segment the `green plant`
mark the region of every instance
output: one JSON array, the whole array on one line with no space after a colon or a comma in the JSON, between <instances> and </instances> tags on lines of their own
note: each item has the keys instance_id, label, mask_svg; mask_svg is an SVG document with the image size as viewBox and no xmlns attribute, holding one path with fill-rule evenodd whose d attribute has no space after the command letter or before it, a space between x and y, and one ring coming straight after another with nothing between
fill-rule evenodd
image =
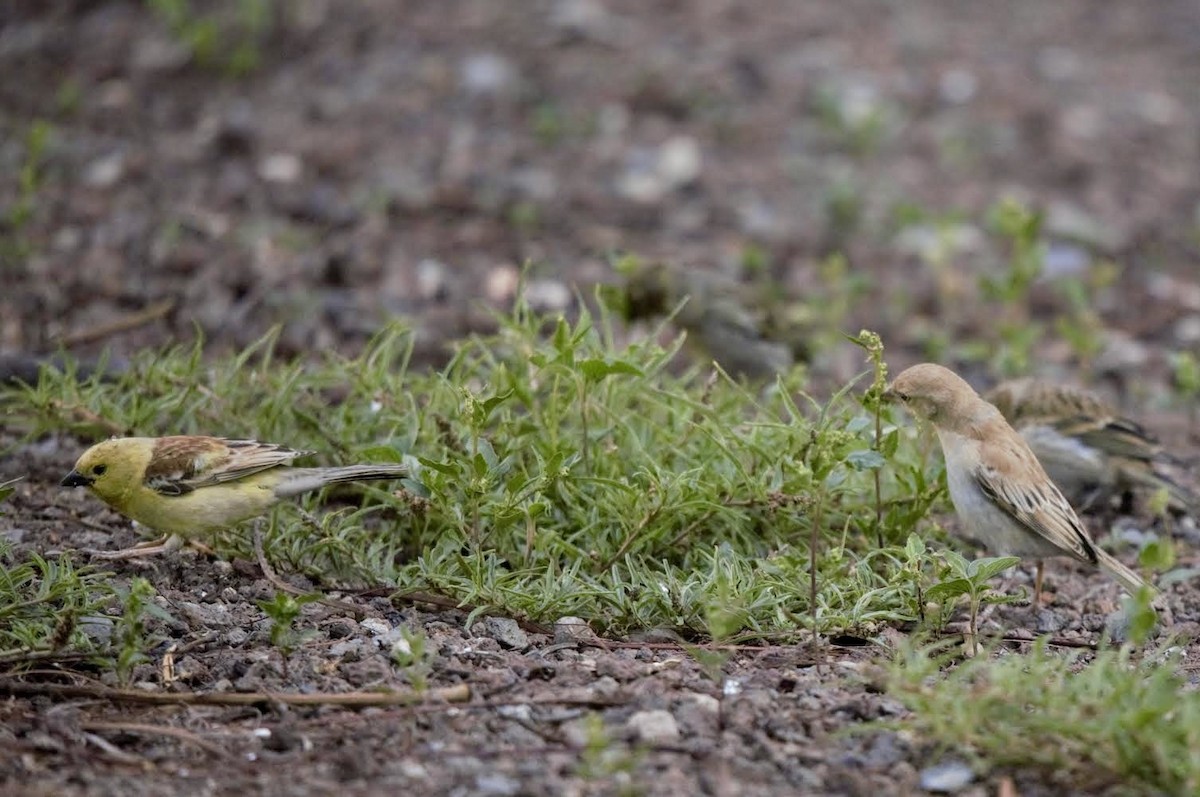
<instances>
[{"instance_id":1,"label":"green plant","mask_svg":"<svg viewBox=\"0 0 1200 797\"><path fill-rule=\"evenodd\" d=\"M320 595L314 594L294 595L278 590L270 600L259 600L255 602L271 620L270 642L286 656L315 633L311 630L299 632L293 626L305 605L320 600Z\"/></svg>"},{"instance_id":2,"label":"green plant","mask_svg":"<svg viewBox=\"0 0 1200 797\"><path fill-rule=\"evenodd\" d=\"M271 28L273 0L229 0L212 13L205 14L197 11L190 0L146 0L147 5L155 12L201 67L219 69L231 77L242 77L257 69L261 60L261 44Z\"/></svg>"},{"instance_id":3,"label":"green plant","mask_svg":"<svg viewBox=\"0 0 1200 797\"><path fill-rule=\"evenodd\" d=\"M906 705L910 713L901 723L920 740L969 758L981 770L1011 767L1040 774L1049 788L1076 793L1108 792L1118 786L1120 793L1194 794L1200 792L1200 694L1188 686L1179 654L1168 648L1137 655L1132 647L1102 650L1094 654L1052 652L1044 639L1027 654L976 658L954 664L946 644L902 650L891 669L888 690Z\"/></svg>"},{"instance_id":4,"label":"green plant","mask_svg":"<svg viewBox=\"0 0 1200 797\"><path fill-rule=\"evenodd\" d=\"M844 86L824 85L815 93L812 105L817 122L843 149L858 157L866 157L877 151L888 131L890 110L875 93L865 86Z\"/></svg>"},{"instance_id":5,"label":"green plant","mask_svg":"<svg viewBox=\"0 0 1200 797\"><path fill-rule=\"evenodd\" d=\"M631 778L641 756L638 752L631 750L610 737L600 713L590 713L584 720L585 742L579 758L579 775L587 781L597 781L605 784L617 794L636 794Z\"/></svg>"},{"instance_id":6,"label":"green plant","mask_svg":"<svg viewBox=\"0 0 1200 797\"><path fill-rule=\"evenodd\" d=\"M886 411L883 396L888 384L888 368L883 358L884 350L882 338L874 332L862 330L857 337L849 338L852 342L866 350L873 373L872 383L862 398L863 406L872 414L874 422L874 435L872 441L872 451L877 455L864 462L863 466L872 469L875 504L874 533L879 546L883 547L883 502L881 470L887 459L895 455L899 438L897 434L890 434L885 442L883 431L883 417Z\"/></svg>"},{"instance_id":7,"label":"green plant","mask_svg":"<svg viewBox=\"0 0 1200 797\"><path fill-rule=\"evenodd\" d=\"M96 647L78 628L78 619L99 614L111 595L104 587L100 575L88 568L76 569L69 558L46 559L33 553L21 559L14 551L11 544L0 537L0 665L12 665L35 661L40 657L66 650L92 650ZM13 481L0 484L0 500L11 494Z\"/></svg>"},{"instance_id":8,"label":"green plant","mask_svg":"<svg viewBox=\"0 0 1200 797\"><path fill-rule=\"evenodd\" d=\"M170 622L170 615L153 601L157 593L146 579L138 577L133 579L127 588L114 587L122 605L122 612L115 625L112 637L113 643L112 656L107 660L115 670L119 681L127 686L131 680L136 665L149 661L146 651L154 644L148 637L146 623L147 615Z\"/></svg>"},{"instance_id":9,"label":"green plant","mask_svg":"<svg viewBox=\"0 0 1200 797\"><path fill-rule=\"evenodd\" d=\"M30 243L27 237L26 228L32 218L44 175L46 154L54 130L48 121L38 119L30 123L25 135L25 155L17 176L17 196L4 213L3 226L11 231L0 240L0 263L14 262L29 255Z\"/></svg>"},{"instance_id":10,"label":"green plant","mask_svg":"<svg viewBox=\"0 0 1200 797\"><path fill-rule=\"evenodd\" d=\"M1085 278L1072 278L1060 280L1055 283L1056 290L1067 302L1067 312L1055 318L1055 330L1071 347L1084 374L1090 374L1093 360L1100 353L1104 340L1104 327L1097 311L1097 294L1112 286L1119 274L1119 267L1113 262L1102 262L1091 267Z\"/></svg>"},{"instance_id":11,"label":"green plant","mask_svg":"<svg viewBox=\"0 0 1200 797\"><path fill-rule=\"evenodd\" d=\"M1025 373L1029 368L1032 347L1040 340L1043 333L1042 327L1030 317L1028 298L1031 287L1041 272L1045 255L1045 245L1041 238L1042 214L1031 210L1012 199L1004 199L989 210L989 224L993 232L1005 240L1010 248L1006 271L997 277L986 274L981 277L980 285L983 298L999 303L997 332L1001 346L996 349L993 364L997 371L1006 375Z\"/></svg>"},{"instance_id":12,"label":"green plant","mask_svg":"<svg viewBox=\"0 0 1200 797\"><path fill-rule=\"evenodd\" d=\"M405 671L405 676L412 687L418 691L424 691L428 685L428 677L432 671L435 655L428 647L428 639L422 631L401 627L401 638L393 645L390 654L393 664Z\"/></svg>"},{"instance_id":13,"label":"green plant","mask_svg":"<svg viewBox=\"0 0 1200 797\"><path fill-rule=\"evenodd\" d=\"M1191 351L1180 351L1172 354L1171 359L1172 370L1177 392L1188 408L1190 429L1195 430L1198 410L1200 403L1200 362Z\"/></svg>"},{"instance_id":14,"label":"green plant","mask_svg":"<svg viewBox=\"0 0 1200 797\"><path fill-rule=\"evenodd\" d=\"M988 583L993 577L1019 563L1019 557L983 557L968 561L954 550L945 550L940 554L945 565L945 572L939 580L925 591L926 600L941 603L940 617L944 620L949 614L948 608L961 596L967 596L969 603L969 630L973 647L977 647L978 641L977 624L978 608L985 603L1010 603L1024 598L1020 596L1005 596L992 592Z\"/></svg>"},{"instance_id":15,"label":"green plant","mask_svg":"<svg viewBox=\"0 0 1200 797\"><path fill-rule=\"evenodd\" d=\"M542 621L575 614L612 633L647 627L670 627L686 639L715 631L740 637L796 635L798 625L824 634L915 619L912 583L896 576L915 571L900 548L944 495L920 448L904 445L885 408L866 411L851 384L820 400L804 393L799 368L761 395L699 368L677 375L666 368L679 342L662 349L654 337L617 347L608 314L571 321L540 317L521 304L490 337L467 340L440 374L408 371L411 336L402 326L382 332L359 357L286 362L275 356L273 333L231 358L206 358L201 344L142 354L111 380L78 380L72 366L46 370L36 386L0 388L0 407L10 428L32 436L64 430L81 435L196 433L248 436L321 452L305 464L371 461L406 462L413 476L397 484L344 486L279 507L264 528L262 548L268 560L328 587L362 586L439 593L467 607ZM248 533L236 528L209 542L223 555L252 556ZM727 614L713 612L732 594L738 604ZM875 342L876 383L882 378L879 342Z\"/></svg>"}]
</instances>

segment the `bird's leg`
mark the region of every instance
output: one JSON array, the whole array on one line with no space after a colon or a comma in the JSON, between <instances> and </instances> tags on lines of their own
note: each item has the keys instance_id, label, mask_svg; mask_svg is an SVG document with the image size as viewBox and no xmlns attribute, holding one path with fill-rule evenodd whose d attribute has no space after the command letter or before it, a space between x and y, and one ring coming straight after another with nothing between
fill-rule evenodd
<instances>
[{"instance_id":1,"label":"bird's leg","mask_svg":"<svg viewBox=\"0 0 1200 797\"><path fill-rule=\"evenodd\" d=\"M1034 606L1041 607L1042 590L1043 576L1044 560L1038 559L1036 563Z\"/></svg>"},{"instance_id":2,"label":"bird's leg","mask_svg":"<svg viewBox=\"0 0 1200 797\"><path fill-rule=\"evenodd\" d=\"M1086 512L1093 508L1105 494L1105 490L1099 485L1093 485L1083 495L1079 503L1078 507L1075 507L1078 512Z\"/></svg>"},{"instance_id":3,"label":"bird's leg","mask_svg":"<svg viewBox=\"0 0 1200 797\"><path fill-rule=\"evenodd\" d=\"M82 551L95 558L113 561L144 557L167 553L177 550L183 545L184 539L176 535L166 535L154 540L143 541L129 548L113 551L102 551L86 549Z\"/></svg>"}]
</instances>

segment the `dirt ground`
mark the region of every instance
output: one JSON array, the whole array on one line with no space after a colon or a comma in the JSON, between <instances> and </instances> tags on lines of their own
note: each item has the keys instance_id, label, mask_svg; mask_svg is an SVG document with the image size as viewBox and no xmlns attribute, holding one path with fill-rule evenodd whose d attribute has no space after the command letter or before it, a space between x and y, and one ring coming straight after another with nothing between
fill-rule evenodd
<instances>
[{"instance_id":1,"label":"dirt ground","mask_svg":"<svg viewBox=\"0 0 1200 797\"><path fill-rule=\"evenodd\" d=\"M271 4L273 27L257 46L260 64L243 79L198 64L147 3L89 0L15 2L0 11L0 172L14 176L31 166L27 144L34 119L49 122L51 134L30 181L0 180L3 231L0 354L36 355L64 346L83 358L206 337L216 352L242 346L281 322L283 354L356 347L391 317L416 324L421 359L438 363L446 341L491 323L480 305L510 303L522 263L533 262L528 298L546 310L571 309L575 290L614 279L608 256L619 249L737 275L749 244L765 252L772 275L794 296L816 287L821 257L840 249L867 285L843 325L881 331L897 364L920 356L914 331L938 312L939 278L888 221L901 205L973 219L1004 195L1046 210L1054 269L1077 270L1081 251L1120 263L1118 282L1096 298L1108 341L1098 365L1137 384L1138 415L1195 457L1182 414L1163 404L1169 352L1200 343L1200 6L1188 1L969 4L947 1L806 3L655 0L539 0L527 3L297 0ZM470 687L470 702L417 707L141 706L13 694L0 704L0 792L27 794L576 794L918 794L946 756L895 730L846 735L844 729L904 713L879 687L874 663L888 640L837 639L820 658L803 646L729 651L719 673L664 639L593 640L495 617L465 629L466 612L425 604L396 606L382 597L346 596L358 611L312 603L296 624L316 634L287 658L269 640L269 622L253 602L274 592L254 563L216 561L187 550L171 558L114 565L119 577L148 576L171 612L175 689L306 693L407 686L387 658L399 626L422 627L433 651L429 688ZM54 438L15 450L0 463L0 478L27 477L0 517L0 532L34 550L123 546L135 541L128 524L84 496L54 488L79 451L79 441ZM1094 639L1114 594L1064 564L1054 571L1057 599L1046 609L1004 608L988 622L1011 633ZM1051 773L1015 771L966 778L959 794L1062 794ZM1195 626L1200 590L1181 583L1170 596L1182 630ZM962 246L951 268L971 275L989 266L988 252ZM853 352L815 365L843 379L862 366ZM1071 353L1053 345L1037 352L1044 367L1070 371ZM137 679L162 688L162 669L145 666ZM899 292L911 298L899 316L888 300ZM194 3L224 16L236 3ZM854 196L852 223L835 201ZM1070 784L1096 794L1113 784Z\"/></svg>"}]
</instances>

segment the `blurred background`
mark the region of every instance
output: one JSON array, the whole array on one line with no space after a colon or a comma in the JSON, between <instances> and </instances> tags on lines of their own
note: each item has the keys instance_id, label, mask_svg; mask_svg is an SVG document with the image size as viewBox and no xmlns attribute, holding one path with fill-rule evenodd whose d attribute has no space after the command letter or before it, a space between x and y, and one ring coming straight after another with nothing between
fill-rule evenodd
<instances>
[{"instance_id":1,"label":"blurred background","mask_svg":"<svg viewBox=\"0 0 1200 797\"><path fill-rule=\"evenodd\" d=\"M653 334L684 296L711 296L732 307L674 320L718 359L726 334L779 337L789 354L764 354L766 363L806 362L815 378L845 380L863 368L862 353L841 338L866 326L883 334L893 366L934 358L985 381L1019 373L1064 374L1186 402L1200 340L1200 4L1186 0L966 3L949 0L802 2L707 0L426 0L59 0L17 0L0 11L0 352L24 356L66 349L85 357L204 337L217 352L240 348L280 323L284 355L334 348L351 354L385 323L401 318L413 325L418 359L436 365L454 338L490 327L520 289L538 310L573 313L604 284L613 307L632 319L631 334ZM735 331L696 329L715 315Z\"/></svg>"}]
</instances>

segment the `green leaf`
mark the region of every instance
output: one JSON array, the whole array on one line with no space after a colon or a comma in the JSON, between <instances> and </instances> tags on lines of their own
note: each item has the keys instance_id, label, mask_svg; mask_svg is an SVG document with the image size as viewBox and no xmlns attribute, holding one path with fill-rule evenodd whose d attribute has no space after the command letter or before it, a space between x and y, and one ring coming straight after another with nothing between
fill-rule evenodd
<instances>
[{"instance_id":1,"label":"green leaf","mask_svg":"<svg viewBox=\"0 0 1200 797\"><path fill-rule=\"evenodd\" d=\"M416 458L423 466L448 476L457 476L460 472L460 467L458 463L454 462L439 462L423 457Z\"/></svg>"},{"instance_id":2,"label":"green leaf","mask_svg":"<svg viewBox=\"0 0 1200 797\"><path fill-rule=\"evenodd\" d=\"M850 452L846 457L845 462L856 471L860 472L882 468L886 461L880 452L869 449L863 449Z\"/></svg>"},{"instance_id":3,"label":"green leaf","mask_svg":"<svg viewBox=\"0 0 1200 797\"><path fill-rule=\"evenodd\" d=\"M15 484L20 481L20 477L0 483L0 501L3 501L15 491Z\"/></svg>"},{"instance_id":4,"label":"green leaf","mask_svg":"<svg viewBox=\"0 0 1200 797\"><path fill-rule=\"evenodd\" d=\"M1146 544L1139 553L1138 560L1140 566L1153 571L1165 571L1174 566L1176 559L1174 547L1170 539L1157 539Z\"/></svg>"},{"instance_id":5,"label":"green leaf","mask_svg":"<svg viewBox=\"0 0 1200 797\"><path fill-rule=\"evenodd\" d=\"M845 426L846 431L856 436L865 430L874 426L874 421L873 417L864 415L858 415L851 419Z\"/></svg>"},{"instance_id":6,"label":"green leaf","mask_svg":"<svg viewBox=\"0 0 1200 797\"><path fill-rule=\"evenodd\" d=\"M637 376L642 376L643 372L631 364L622 360L610 361L600 358L590 358L579 362L578 367L589 381L598 382L608 376L615 374L623 374Z\"/></svg>"},{"instance_id":7,"label":"green leaf","mask_svg":"<svg viewBox=\"0 0 1200 797\"><path fill-rule=\"evenodd\" d=\"M968 563L966 559L955 551L947 549L941 552L943 559L955 574L962 577L966 577L968 573Z\"/></svg>"},{"instance_id":8,"label":"green leaf","mask_svg":"<svg viewBox=\"0 0 1200 797\"><path fill-rule=\"evenodd\" d=\"M557 352L561 355L570 352L571 340L570 329L566 319L560 316L557 320L554 333L552 337L552 343Z\"/></svg>"},{"instance_id":9,"label":"green leaf","mask_svg":"<svg viewBox=\"0 0 1200 797\"><path fill-rule=\"evenodd\" d=\"M513 395L514 391L511 389L484 400L480 404L482 408L484 422L488 419L495 408L501 405Z\"/></svg>"},{"instance_id":10,"label":"green leaf","mask_svg":"<svg viewBox=\"0 0 1200 797\"><path fill-rule=\"evenodd\" d=\"M1149 588L1143 586L1125 605L1125 613L1128 637L1134 644L1141 645L1150 637L1158 623L1158 616L1151 604L1151 594Z\"/></svg>"},{"instance_id":11,"label":"green leaf","mask_svg":"<svg viewBox=\"0 0 1200 797\"><path fill-rule=\"evenodd\" d=\"M1018 557L1007 556L1007 557L980 558L970 562L967 568L967 575L977 585L987 581L999 573L1014 566L1021 561Z\"/></svg>"},{"instance_id":12,"label":"green leaf","mask_svg":"<svg viewBox=\"0 0 1200 797\"><path fill-rule=\"evenodd\" d=\"M940 602L957 597L961 595L971 594L973 584L967 578L955 578L940 582L930 587L925 594L927 599Z\"/></svg>"},{"instance_id":13,"label":"green leaf","mask_svg":"<svg viewBox=\"0 0 1200 797\"><path fill-rule=\"evenodd\" d=\"M360 450L359 454L365 460L373 462L402 462L404 458L403 453L394 447L381 445L379 446L373 446Z\"/></svg>"}]
</instances>

